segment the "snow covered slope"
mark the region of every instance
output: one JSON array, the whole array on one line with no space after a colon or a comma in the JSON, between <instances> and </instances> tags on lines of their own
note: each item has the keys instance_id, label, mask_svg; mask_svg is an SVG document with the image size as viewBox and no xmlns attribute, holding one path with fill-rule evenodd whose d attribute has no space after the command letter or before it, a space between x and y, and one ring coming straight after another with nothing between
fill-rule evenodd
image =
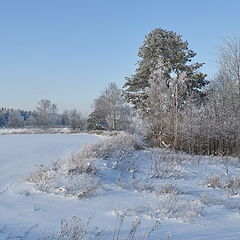
<instances>
[{"instance_id":1,"label":"snow covered slope","mask_svg":"<svg viewBox=\"0 0 240 240\"><path fill-rule=\"evenodd\" d=\"M96 193L86 198L71 197L37 190L34 185L26 182L26 178L34 169L36 164L45 164L58 159L67 160L73 151L77 151L87 143L99 141L98 137L85 134L66 135L62 134L40 135L8 135L0 136L0 239L39 239L59 231L61 219L75 216L85 219L94 212L94 216L91 221L92 226L97 226L104 230L100 239L113 239L113 232L116 221L118 215L126 217L121 230L121 238L127 235L132 223L137 216L143 223L139 226L138 234L149 231L156 221L160 222L159 230L152 234L148 239L170 239L170 234L172 240L221 240L225 239L234 240L240 239L240 200L238 192L240 188L238 177L240 167L238 159L207 157L195 157L182 154L175 154L162 149L129 150L128 154L123 156L123 146L119 146L119 151L110 145L111 141L103 145L105 157L107 150L114 152L115 157L94 158L93 163L97 170L96 176L99 180L99 188ZM96 148L90 146L86 154L91 155Z\"/></svg>"}]
</instances>

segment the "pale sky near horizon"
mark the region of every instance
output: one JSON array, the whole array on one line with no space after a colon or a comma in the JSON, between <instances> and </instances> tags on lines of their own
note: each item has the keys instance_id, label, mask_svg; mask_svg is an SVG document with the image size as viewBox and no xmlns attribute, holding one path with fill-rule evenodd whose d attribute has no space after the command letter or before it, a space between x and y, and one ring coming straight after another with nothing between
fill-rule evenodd
<instances>
[{"instance_id":1,"label":"pale sky near horizon","mask_svg":"<svg viewBox=\"0 0 240 240\"><path fill-rule=\"evenodd\" d=\"M240 37L240 0L203 0L199 1L187 0L117 0L67 0L43 0L39 1L27 0L0 0L0 84L1 88L0 99L0 107L17 108L29 110L35 108L39 100L45 98L57 104L60 110L76 108L85 113L90 112L93 101L110 82L116 82L119 87L123 85L125 77L134 73L138 49L144 40L144 36L153 29L158 27L174 31L182 35L184 40L188 41L191 49L198 53L194 60L207 63L201 70L211 76L216 70L216 57L217 47L223 39L234 34Z\"/></svg>"}]
</instances>

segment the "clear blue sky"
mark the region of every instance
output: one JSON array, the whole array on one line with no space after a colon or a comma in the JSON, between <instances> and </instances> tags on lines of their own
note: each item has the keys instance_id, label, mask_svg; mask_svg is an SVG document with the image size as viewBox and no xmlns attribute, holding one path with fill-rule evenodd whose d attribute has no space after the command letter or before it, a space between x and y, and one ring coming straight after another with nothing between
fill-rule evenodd
<instances>
[{"instance_id":1,"label":"clear blue sky","mask_svg":"<svg viewBox=\"0 0 240 240\"><path fill-rule=\"evenodd\" d=\"M117 0L12 0L0 0L0 106L27 109L33 109L41 98L46 98L57 104L60 110L75 108L89 113L93 99L99 95L109 82L116 82L120 87L124 82L124 77L134 73L138 49L142 43L145 35L155 28L160 27L180 33L190 44L190 48L199 53L194 60L207 63L202 70L206 73L212 75L216 70L215 55L217 46L221 43L221 39L235 34L240 35L240 0L234 0Z\"/></svg>"}]
</instances>

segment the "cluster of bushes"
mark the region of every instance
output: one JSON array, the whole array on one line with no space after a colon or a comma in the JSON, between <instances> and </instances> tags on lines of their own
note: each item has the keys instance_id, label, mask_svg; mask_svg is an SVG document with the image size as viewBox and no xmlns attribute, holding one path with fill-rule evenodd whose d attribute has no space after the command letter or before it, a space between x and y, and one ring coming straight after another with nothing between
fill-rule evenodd
<instances>
[{"instance_id":1,"label":"cluster of bushes","mask_svg":"<svg viewBox=\"0 0 240 240\"><path fill-rule=\"evenodd\" d=\"M75 171L73 172L66 168L65 168L63 163L53 163L48 167L41 165L31 174L26 178L27 182L34 184L35 190L36 190L48 193L52 193L57 195L68 196L74 196L80 198L84 198L89 196L95 193L100 186L96 177L94 171L89 171L90 167L90 162L85 162L81 164L85 166L81 169L78 169L78 172Z\"/></svg>"},{"instance_id":2,"label":"cluster of bushes","mask_svg":"<svg viewBox=\"0 0 240 240\"><path fill-rule=\"evenodd\" d=\"M98 175L98 171L94 164L94 159L110 159L117 163L115 166L127 158L137 149L141 149L141 144L136 135L133 135L122 132L117 135L95 143L87 145L77 153L73 153L66 162L54 162L47 166L41 165L31 174L26 178L27 182L34 184L35 189L41 191L66 196L76 196L79 198L87 197L94 194L101 186Z\"/></svg>"},{"instance_id":3,"label":"cluster of bushes","mask_svg":"<svg viewBox=\"0 0 240 240\"><path fill-rule=\"evenodd\" d=\"M229 192L227 193L230 195L236 195L240 194L240 175L236 175L230 176L227 178L223 178L223 176L221 175L213 174L215 175L208 176L205 181L205 185L210 188L219 189L224 189Z\"/></svg>"}]
</instances>

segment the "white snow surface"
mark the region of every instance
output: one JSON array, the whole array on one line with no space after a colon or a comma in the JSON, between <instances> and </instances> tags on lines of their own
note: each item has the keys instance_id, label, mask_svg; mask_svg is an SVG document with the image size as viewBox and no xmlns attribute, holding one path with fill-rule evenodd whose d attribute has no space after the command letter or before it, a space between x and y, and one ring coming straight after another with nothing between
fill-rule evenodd
<instances>
[{"instance_id":1,"label":"white snow surface","mask_svg":"<svg viewBox=\"0 0 240 240\"><path fill-rule=\"evenodd\" d=\"M71 153L77 151L86 144L99 141L100 137L94 135L82 134L26 134L16 135L0 135L0 239L37 239L58 232L61 219L76 216L85 219L94 212L93 225L104 229L104 235L102 239L110 239L116 222L116 212L127 214L126 222L122 227L123 234L129 229L129 225L136 216L143 222L138 231L143 232L148 231L156 219L160 221L159 231L153 234L149 239L163 239L166 233L171 232L171 239L182 240L240 240L240 196L229 196L226 190L209 188L203 183L208 175L219 174L225 179L230 174L236 175L240 173L239 163L234 159L227 162L228 173L226 173L226 164L220 163L220 159L213 157L194 157L181 154L181 162L176 169L184 173L176 178L149 178L149 173L151 157L150 150L137 150L130 157L130 161L134 161L137 169L135 176L143 185L149 181L156 186L160 186L164 184L175 184L182 193L172 198L168 195L160 196L148 191L138 191L128 186L124 188L116 184L119 175L124 182L131 178L133 170L130 170L128 175L123 169L115 169L109 160L96 159L95 164L99 172L102 184L101 189L91 197L84 199L78 199L74 197L65 197L32 190L33 186L25 181L26 177L35 170L35 165L46 164L57 159L66 160ZM202 193L208 194L215 200L208 204L200 203L199 198ZM186 217L184 207L189 203L193 204L194 217ZM174 212L175 206L183 206L182 212ZM170 203L166 203L168 199L173 199Z\"/></svg>"},{"instance_id":2,"label":"white snow surface","mask_svg":"<svg viewBox=\"0 0 240 240\"><path fill-rule=\"evenodd\" d=\"M0 128L0 135L17 134L41 134L46 133L44 134L53 133L63 133L65 134L74 132L74 131L67 127L63 127L65 128L45 128L47 129L41 128Z\"/></svg>"}]
</instances>

